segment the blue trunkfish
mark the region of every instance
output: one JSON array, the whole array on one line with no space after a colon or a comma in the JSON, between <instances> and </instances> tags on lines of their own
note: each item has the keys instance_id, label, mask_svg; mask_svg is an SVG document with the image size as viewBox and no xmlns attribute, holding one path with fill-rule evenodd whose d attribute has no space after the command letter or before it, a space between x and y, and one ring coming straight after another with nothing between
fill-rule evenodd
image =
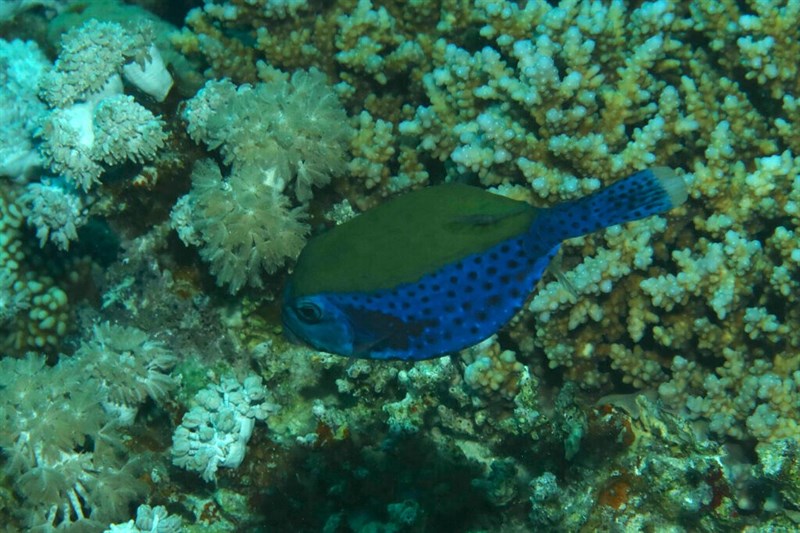
<instances>
[{"instance_id":1,"label":"blue trunkfish","mask_svg":"<svg viewBox=\"0 0 800 533\"><path fill-rule=\"evenodd\" d=\"M310 240L299 257L284 292L282 319L287 336L323 351L353 357L377 359L423 360L448 354L477 343L498 331L523 305L564 240L666 211L684 202L687 196L685 182L670 168L658 167L638 172L583 198L540 209L467 185L454 184L435 186L404 194L358 216Z\"/></svg>"}]
</instances>

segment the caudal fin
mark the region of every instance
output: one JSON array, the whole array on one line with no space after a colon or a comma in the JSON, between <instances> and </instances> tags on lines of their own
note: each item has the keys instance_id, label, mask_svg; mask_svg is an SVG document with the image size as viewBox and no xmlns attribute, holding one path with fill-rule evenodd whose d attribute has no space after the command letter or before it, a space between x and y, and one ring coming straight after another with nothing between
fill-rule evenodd
<instances>
[{"instance_id":1,"label":"caudal fin","mask_svg":"<svg viewBox=\"0 0 800 533\"><path fill-rule=\"evenodd\" d=\"M643 218L669 210L681 204L687 199L688 194L684 180L668 167L654 167L633 174L606 187L587 197L558 205L548 210L546 215L537 219L538 233L554 235L559 241L593 232L606 227Z\"/></svg>"}]
</instances>

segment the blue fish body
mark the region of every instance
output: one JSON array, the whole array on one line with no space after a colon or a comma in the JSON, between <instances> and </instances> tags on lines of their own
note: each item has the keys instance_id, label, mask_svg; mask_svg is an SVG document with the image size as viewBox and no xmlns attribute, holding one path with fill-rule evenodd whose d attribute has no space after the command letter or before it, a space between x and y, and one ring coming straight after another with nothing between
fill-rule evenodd
<instances>
[{"instance_id":1,"label":"blue fish body","mask_svg":"<svg viewBox=\"0 0 800 533\"><path fill-rule=\"evenodd\" d=\"M407 193L308 242L284 291L282 318L286 334L317 349L346 356L377 359L421 360L446 355L477 343L495 333L519 311L564 240L668 210L683 202L687 195L684 182L669 169L660 167L635 173L587 197L540 210L466 185L444 185Z\"/></svg>"}]
</instances>

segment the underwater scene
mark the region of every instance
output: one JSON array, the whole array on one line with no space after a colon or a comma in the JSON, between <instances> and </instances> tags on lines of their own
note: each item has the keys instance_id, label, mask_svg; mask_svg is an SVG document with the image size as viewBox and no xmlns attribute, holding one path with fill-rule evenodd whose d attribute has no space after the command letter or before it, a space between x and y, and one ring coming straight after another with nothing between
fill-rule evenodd
<instances>
[{"instance_id":1,"label":"underwater scene","mask_svg":"<svg viewBox=\"0 0 800 533\"><path fill-rule=\"evenodd\" d=\"M0 0L0 532L81 532L791 532L800 525L800 0L95 0Z\"/></svg>"}]
</instances>

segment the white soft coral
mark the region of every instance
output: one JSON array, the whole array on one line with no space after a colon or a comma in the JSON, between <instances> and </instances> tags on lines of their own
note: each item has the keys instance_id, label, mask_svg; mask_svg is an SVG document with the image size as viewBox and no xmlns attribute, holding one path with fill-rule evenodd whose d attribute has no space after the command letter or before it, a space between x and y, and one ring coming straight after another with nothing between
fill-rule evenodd
<instances>
[{"instance_id":1,"label":"white soft coral","mask_svg":"<svg viewBox=\"0 0 800 533\"><path fill-rule=\"evenodd\" d=\"M62 366L52 368L46 366L44 357L30 354L24 359L6 358L0 361L0 446L10 458L5 469L12 472L19 473L40 465L61 460L64 453L70 453L82 445L88 436L98 434L104 422L104 414L98 403L99 390L95 383L84 383L81 374Z\"/></svg>"},{"instance_id":2,"label":"white soft coral","mask_svg":"<svg viewBox=\"0 0 800 533\"><path fill-rule=\"evenodd\" d=\"M247 443L251 437L256 420L264 421L277 408L259 377L251 375L242 382L230 377L223 378L218 385L211 385L197 393L194 400L196 404L184 416L181 424L174 433L172 452L173 463L180 467L199 472L205 481L214 481L219 467L236 468L243 462Z\"/></svg>"},{"instance_id":3,"label":"white soft coral","mask_svg":"<svg viewBox=\"0 0 800 533\"><path fill-rule=\"evenodd\" d=\"M139 406L148 397L159 403L179 382L169 373L178 359L159 342L152 340L145 332L136 328L114 325L107 322L94 326L92 340L82 343L75 356L81 363L87 375L92 377L99 384L102 395L102 404L107 413L116 415L118 424L131 424Z\"/></svg>"},{"instance_id":4,"label":"white soft coral","mask_svg":"<svg viewBox=\"0 0 800 533\"><path fill-rule=\"evenodd\" d=\"M44 357L31 354L23 359L6 358L0 361L0 448L8 458L5 467L22 502L17 510L29 528L47 530L72 528L77 531L95 529L100 522L121 518L127 511L127 504L142 493L143 485L137 478L140 474L136 463L126 461L103 444L115 441L109 433L106 416L98 401L104 396L97 382L84 375L80 362L71 360L53 367L47 366Z\"/></svg>"},{"instance_id":5,"label":"white soft coral","mask_svg":"<svg viewBox=\"0 0 800 533\"><path fill-rule=\"evenodd\" d=\"M197 163L192 174L192 191L178 203L172 215L173 226L187 245L199 243L201 257L210 263L211 272L216 276L218 284L228 284L231 293L235 293L246 284L255 287L262 287L261 277L264 272L273 273L289 258L297 257L304 244L309 228L303 221L304 213L302 208L289 209L287 198L271 185L271 174L253 168L233 172L229 177L223 177L216 163L210 160L204 160Z\"/></svg>"},{"instance_id":6,"label":"white soft coral","mask_svg":"<svg viewBox=\"0 0 800 533\"><path fill-rule=\"evenodd\" d=\"M294 180L296 198L303 203L312 197L312 186L326 185L333 176L341 175L346 168L346 147L352 135L352 129L335 93L327 84L323 73L313 70L294 72L288 81L280 79L266 83L236 86L227 80L211 81L193 98L187 102L184 116L189 123L188 131L194 140L205 142L211 148L219 147L226 163L231 164L234 172L245 170L262 174L272 172L279 189Z\"/></svg>"}]
</instances>

